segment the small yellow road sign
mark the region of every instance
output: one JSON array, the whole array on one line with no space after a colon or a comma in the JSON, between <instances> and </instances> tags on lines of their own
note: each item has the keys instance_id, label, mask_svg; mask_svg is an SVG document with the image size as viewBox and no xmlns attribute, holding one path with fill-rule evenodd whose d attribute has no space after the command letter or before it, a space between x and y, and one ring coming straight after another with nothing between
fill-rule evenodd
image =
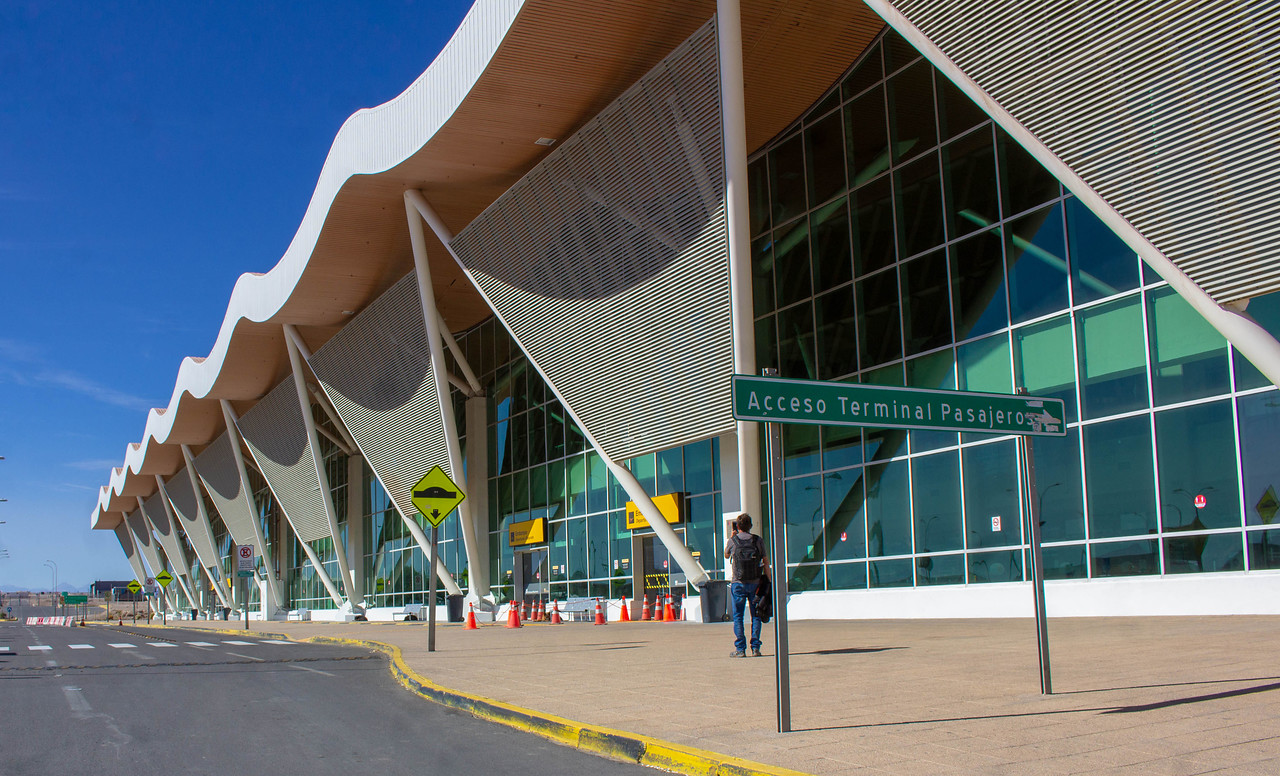
<instances>
[{"instance_id":1,"label":"small yellow road sign","mask_svg":"<svg viewBox=\"0 0 1280 776\"><path fill-rule=\"evenodd\" d=\"M160 573L155 576L155 579L163 588L167 588L174 578L170 573L163 569Z\"/></svg>"},{"instance_id":2,"label":"small yellow road sign","mask_svg":"<svg viewBox=\"0 0 1280 776\"><path fill-rule=\"evenodd\" d=\"M411 501L417 510L434 526L438 526L466 497L461 490L439 466L435 467L415 485L412 491Z\"/></svg>"},{"instance_id":3,"label":"small yellow road sign","mask_svg":"<svg viewBox=\"0 0 1280 776\"><path fill-rule=\"evenodd\" d=\"M136 594L142 590L142 585L136 580L131 580L125 587L132 593Z\"/></svg>"}]
</instances>

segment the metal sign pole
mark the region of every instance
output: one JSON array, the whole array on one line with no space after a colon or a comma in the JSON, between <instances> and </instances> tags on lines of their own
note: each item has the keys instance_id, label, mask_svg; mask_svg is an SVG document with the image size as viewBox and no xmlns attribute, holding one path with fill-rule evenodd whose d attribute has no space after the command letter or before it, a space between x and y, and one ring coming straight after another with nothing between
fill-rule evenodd
<instances>
[{"instance_id":1,"label":"metal sign pole","mask_svg":"<svg viewBox=\"0 0 1280 776\"><path fill-rule=\"evenodd\" d=\"M435 652L436 630L436 624L437 566L438 554L437 550L438 544L438 525L433 524L430 535L430 548L431 556L430 560L429 601L428 624L429 629L428 638L428 652ZM438 510L434 511L438 517Z\"/></svg>"},{"instance_id":2,"label":"metal sign pole","mask_svg":"<svg viewBox=\"0 0 1280 776\"><path fill-rule=\"evenodd\" d=\"M248 612L249 602L249 577L242 577L243 581L243 597L244 595L242 606L244 630L249 630Z\"/></svg>"},{"instance_id":3,"label":"metal sign pole","mask_svg":"<svg viewBox=\"0 0 1280 776\"><path fill-rule=\"evenodd\" d=\"M784 528L785 511L783 505L784 492L783 472L782 437L781 423L766 422L766 439L770 501L770 523L772 527L773 561L772 576L776 654L776 674L778 729L780 733L791 732L791 716L789 666L789 647L787 613L787 573ZM762 373L766 376L777 376L777 369L765 369Z\"/></svg>"},{"instance_id":4,"label":"metal sign pole","mask_svg":"<svg viewBox=\"0 0 1280 776\"><path fill-rule=\"evenodd\" d=\"M1032 578L1042 694L1048 695L1052 694L1051 670L1044 589L1043 558L1041 543L1040 505L1035 476L1034 444L1031 437L1023 435L1020 439L1025 470L1027 512L1030 524L1030 567Z\"/></svg>"}]
</instances>

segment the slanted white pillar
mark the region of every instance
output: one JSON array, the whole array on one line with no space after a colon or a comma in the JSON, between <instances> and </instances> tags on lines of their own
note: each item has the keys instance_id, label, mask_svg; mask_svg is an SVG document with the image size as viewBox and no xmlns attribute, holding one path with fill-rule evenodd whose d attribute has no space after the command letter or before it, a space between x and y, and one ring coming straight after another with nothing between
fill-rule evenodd
<instances>
[{"instance_id":1,"label":"slanted white pillar","mask_svg":"<svg viewBox=\"0 0 1280 776\"><path fill-rule=\"evenodd\" d=\"M189 601L195 601L195 597L187 581L190 576L190 569L185 558L179 553L176 558L170 557L166 551L165 556L168 560L170 565L174 567L175 577ZM175 533L175 539L177 539L178 524L167 502L167 498L162 492L161 501L171 528ZM151 526L154 535L154 522L148 512L142 499L138 497L139 507L145 519ZM162 485L162 478L156 474L157 483ZM158 543L159 549L163 551L164 547Z\"/></svg>"},{"instance_id":2,"label":"slanted white pillar","mask_svg":"<svg viewBox=\"0 0 1280 776\"><path fill-rule=\"evenodd\" d=\"M363 458L356 452L347 458L347 507L346 512L349 560L353 570L353 581L351 589L351 599L364 605L366 593L365 587L364 558L367 551L365 546L363 524L363 495L365 486L363 475Z\"/></svg>"},{"instance_id":3,"label":"slanted white pillar","mask_svg":"<svg viewBox=\"0 0 1280 776\"><path fill-rule=\"evenodd\" d=\"M267 550L267 542L258 519L258 507L254 500L252 488L247 472L236 415L228 400L222 399L220 403L241 486L241 490L249 510L254 541L263 565L263 571L267 580L267 600L263 602L263 618L269 620L275 612L282 608L282 594L279 581L276 576L272 559Z\"/></svg>"},{"instance_id":4,"label":"slanted white pillar","mask_svg":"<svg viewBox=\"0 0 1280 776\"><path fill-rule=\"evenodd\" d=\"M738 0L717 0L717 32L720 66L722 122L723 126L731 308L735 374L756 375L752 278L750 242L747 150L742 51L741 13ZM756 525L764 525L760 492L760 457L756 422L738 421L737 426L737 505L732 503L733 491L726 487L722 490L726 512L745 511L754 516ZM728 456L727 446L721 446L721 456Z\"/></svg>"},{"instance_id":5,"label":"slanted white pillar","mask_svg":"<svg viewBox=\"0 0 1280 776\"><path fill-rule=\"evenodd\" d=\"M436 307L434 290L432 285L419 203L426 204L419 191L405 191L406 216L409 226L420 298L430 351L431 365L435 379L445 433L445 441L453 479L465 482L463 462L449 384L445 368L441 330L441 318ZM479 548L473 508L467 499L457 507L461 531L468 560L469 597L473 600L489 598L491 594L487 563L483 562ZM472 373L468 379L475 380Z\"/></svg>"},{"instance_id":6,"label":"slanted white pillar","mask_svg":"<svg viewBox=\"0 0 1280 776\"><path fill-rule=\"evenodd\" d=\"M306 357L310 357L310 352L292 324L284 324L285 338L301 412L308 437L315 472L319 482L322 500L341 576L348 591L354 591L354 578L348 558L346 544L342 539L328 477L321 454L317 430L308 394L302 351L306 350ZM347 598L351 604L358 607L357 598ZM336 591L330 590L331 595ZM307 543L301 542L305 547Z\"/></svg>"},{"instance_id":7,"label":"slanted white pillar","mask_svg":"<svg viewBox=\"0 0 1280 776\"><path fill-rule=\"evenodd\" d=\"M676 563L686 575L687 580L697 586L709 579L709 575L662 516L660 511L631 472L616 462L604 451L586 426L580 422L560 395L555 385L548 380L548 386L583 432L586 438L627 493L630 500L635 502ZM405 194L407 202L412 204L457 261L457 257L449 246L453 235L419 191L409 191ZM415 219L410 217L411 224Z\"/></svg>"},{"instance_id":8,"label":"slanted white pillar","mask_svg":"<svg viewBox=\"0 0 1280 776\"><path fill-rule=\"evenodd\" d=\"M181 448L193 491L198 519L202 522L204 529L208 535L212 536L212 529L204 503L201 486L194 464L194 457L189 446L184 444ZM218 567L220 559L216 557L209 559L200 557L197 548L197 558L211 586L224 607L230 608L232 604L231 594L220 575L216 577L208 569ZM170 500L166 490L166 500Z\"/></svg>"}]
</instances>

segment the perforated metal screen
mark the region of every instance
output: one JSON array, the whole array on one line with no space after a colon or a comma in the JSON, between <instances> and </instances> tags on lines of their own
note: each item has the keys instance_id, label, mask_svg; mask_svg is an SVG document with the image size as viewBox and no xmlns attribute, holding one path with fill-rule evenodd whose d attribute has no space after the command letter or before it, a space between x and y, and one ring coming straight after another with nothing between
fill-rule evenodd
<instances>
[{"instance_id":1,"label":"perforated metal screen","mask_svg":"<svg viewBox=\"0 0 1280 776\"><path fill-rule=\"evenodd\" d=\"M140 508L127 514L125 519L133 538L136 549L145 560L153 575L167 567L161 561L157 548L152 536L150 527Z\"/></svg>"},{"instance_id":2,"label":"perforated metal screen","mask_svg":"<svg viewBox=\"0 0 1280 776\"><path fill-rule=\"evenodd\" d=\"M243 491L229 436L225 431L199 455L194 460L196 470L219 514L235 542L239 544L254 544L255 533L251 521L256 517L250 510Z\"/></svg>"},{"instance_id":3,"label":"perforated metal screen","mask_svg":"<svg viewBox=\"0 0 1280 776\"><path fill-rule=\"evenodd\" d=\"M186 567L185 551L176 527L172 522L167 511L163 494L159 490L143 503L143 510L153 529L153 533L170 562L174 566L173 570L176 574L182 568ZM181 558L183 562L177 563L176 558Z\"/></svg>"},{"instance_id":4,"label":"perforated metal screen","mask_svg":"<svg viewBox=\"0 0 1280 776\"><path fill-rule=\"evenodd\" d=\"M141 583L148 577L144 567L130 528L126 522L122 521L114 529L123 551L137 580Z\"/></svg>"},{"instance_id":5,"label":"perforated metal screen","mask_svg":"<svg viewBox=\"0 0 1280 776\"><path fill-rule=\"evenodd\" d=\"M393 285L312 355L309 364L345 426L356 441L370 466L403 516L418 514L410 501L412 487L437 464L457 482L462 478L452 471L445 445L445 435L415 275L410 274Z\"/></svg>"},{"instance_id":6,"label":"perforated metal screen","mask_svg":"<svg viewBox=\"0 0 1280 776\"><path fill-rule=\"evenodd\" d=\"M722 134L719 103L718 57L714 24L708 23L532 170L450 242L460 262L527 355L606 453L618 460L732 430L728 387L732 366Z\"/></svg>"},{"instance_id":7,"label":"perforated metal screen","mask_svg":"<svg viewBox=\"0 0 1280 776\"><path fill-rule=\"evenodd\" d=\"M289 377L238 419L237 425L259 469L298 538L303 541L311 542L331 535L310 444L293 378Z\"/></svg>"},{"instance_id":8,"label":"perforated metal screen","mask_svg":"<svg viewBox=\"0 0 1280 776\"><path fill-rule=\"evenodd\" d=\"M950 0L888 0L971 79L1066 164L1153 245L1220 303L1280 290L1280 153L1280 3L1258 1L1157 3L1004 1L993 3L957 3Z\"/></svg>"}]
</instances>

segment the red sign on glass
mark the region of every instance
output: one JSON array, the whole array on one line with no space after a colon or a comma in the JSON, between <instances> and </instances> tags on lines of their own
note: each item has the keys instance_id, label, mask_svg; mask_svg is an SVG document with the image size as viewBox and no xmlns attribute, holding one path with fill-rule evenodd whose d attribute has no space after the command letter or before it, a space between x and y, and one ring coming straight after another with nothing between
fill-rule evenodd
<instances>
[{"instance_id":1,"label":"red sign on glass","mask_svg":"<svg viewBox=\"0 0 1280 776\"><path fill-rule=\"evenodd\" d=\"M1207 498L1202 494L1197 494L1194 499L1194 504L1197 509L1201 509L1205 507L1207 503Z\"/></svg>"}]
</instances>

